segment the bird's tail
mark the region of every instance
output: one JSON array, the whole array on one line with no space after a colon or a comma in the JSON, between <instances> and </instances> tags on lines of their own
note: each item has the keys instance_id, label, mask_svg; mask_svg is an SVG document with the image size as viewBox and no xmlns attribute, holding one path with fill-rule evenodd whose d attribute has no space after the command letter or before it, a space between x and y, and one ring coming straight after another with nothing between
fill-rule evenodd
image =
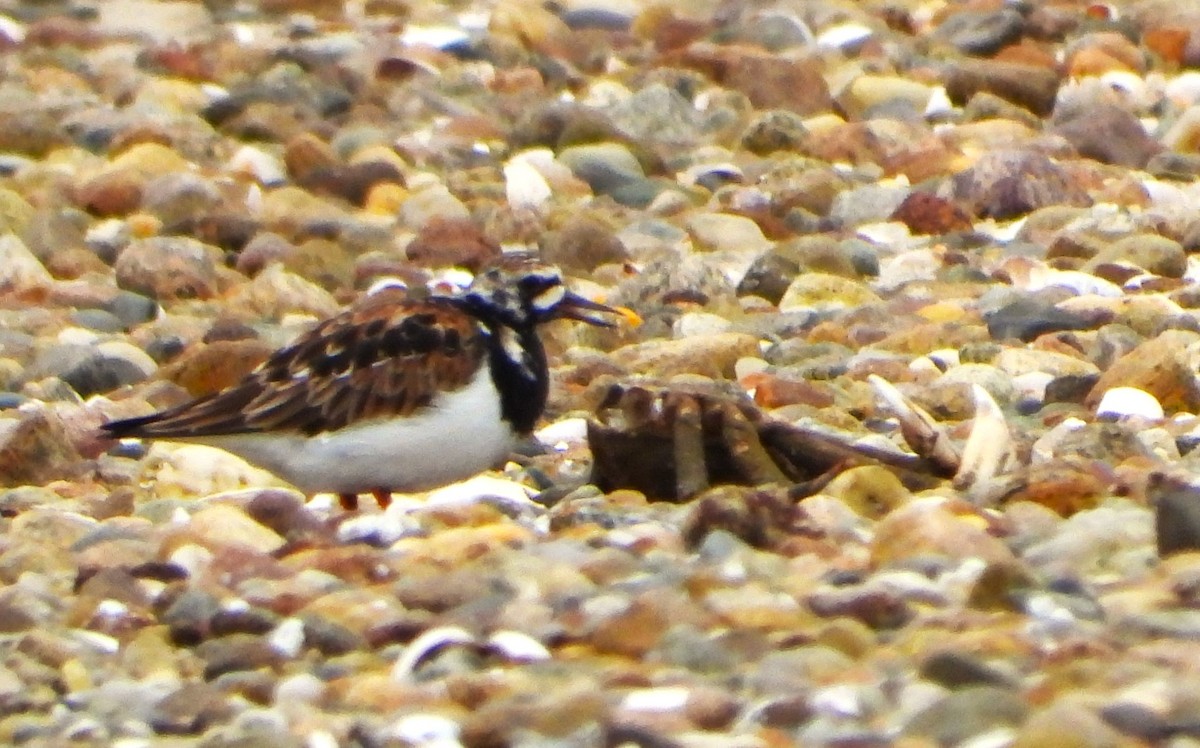
<instances>
[{"instance_id":1,"label":"bird's tail","mask_svg":"<svg viewBox=\"0 0 1200 748\"><path fill-rule=\"evenodd\" d=\"M161 419L161 413L156 413L150 415L111 421L101 425L101 429L111 438L133 438L147 436L143 428Z\"/></svg>"}]
</instances>

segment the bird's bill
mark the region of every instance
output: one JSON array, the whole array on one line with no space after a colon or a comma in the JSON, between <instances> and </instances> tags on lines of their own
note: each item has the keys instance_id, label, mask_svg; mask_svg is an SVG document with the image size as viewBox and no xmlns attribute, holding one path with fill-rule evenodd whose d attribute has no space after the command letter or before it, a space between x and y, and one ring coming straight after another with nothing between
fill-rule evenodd
<instances>
[{"instance_id":1,"label":"bird's bill","mask_svg":"<svg viewBox=\"0 0 1200 748\"><path fill-rule=\"evenodd\" d=\"M640 325L642 321L639 315L635 312L625 307L616 307L603 304L586 298L569 291L558 306L559 316L600 327L613 328L617 326L615 322L589 313L594 312L615 315L619 317L632 327Z\"/></svg>"}]
</instances>

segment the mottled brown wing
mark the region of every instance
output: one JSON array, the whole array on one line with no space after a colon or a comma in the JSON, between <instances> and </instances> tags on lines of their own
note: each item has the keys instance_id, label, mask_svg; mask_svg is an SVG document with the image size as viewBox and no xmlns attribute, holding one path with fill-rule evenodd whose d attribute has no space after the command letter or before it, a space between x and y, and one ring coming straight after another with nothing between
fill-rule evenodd
<instances>
[{"instance_id":1,"label":"mottled brown wing","mask_svg":"<svg viewBox=\"0 0 1200 748\"><path fill-rule=\"evenodd\" d=\"M483 361L486 343L475 321L444 299L405 302L402 291L384 290L368 298L364 303L320 324L292 345L277 352L241 382L225 390L149 417L110 424L108 428L113 435L170 438L209 436L270 431L292 431L310 435L341 428L356 420L391 415L407 415L429 404L439 391L451 391L466 385Z\"/></svg>"}]
</instances>

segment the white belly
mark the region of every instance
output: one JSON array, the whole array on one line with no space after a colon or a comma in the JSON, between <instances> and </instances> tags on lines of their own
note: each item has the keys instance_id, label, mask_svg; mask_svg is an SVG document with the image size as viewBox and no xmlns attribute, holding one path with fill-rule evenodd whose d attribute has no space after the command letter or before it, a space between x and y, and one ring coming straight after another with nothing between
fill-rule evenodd
<instances>
[{"instance_id":1,"label":"white belly","mask_svg":"<svg viewBox=\"0 0 1200 748\"><path fill-rule=\"evenodd\" d=\"M272 472L306 492L363 493L379 488L404 492L422 490L464 479L498 464L510 453L517 439L506 421L502 421L498 394L485 366L468 385L450 394L439 396L429 407L398 420L377 420L310 437L297 434L249 434L212 437L194 440L222 448Z\"/></svg>"}]
</instances>

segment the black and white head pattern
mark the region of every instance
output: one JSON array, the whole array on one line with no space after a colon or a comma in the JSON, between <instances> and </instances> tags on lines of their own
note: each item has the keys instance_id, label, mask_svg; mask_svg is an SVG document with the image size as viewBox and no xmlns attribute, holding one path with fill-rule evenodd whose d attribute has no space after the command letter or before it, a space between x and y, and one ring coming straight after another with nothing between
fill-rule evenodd
<instances>
[{"instance_id":1,"label":"black and white head pattern","mask_svg":"<svg viewBox=\"0 0 1200 748\"><path fill-rule=\"evenodd\" d=\"M482 271L473 282L465 294L475 307L485 309L503 324L519 328L536 325L557 317L560 305L569 298L568 290L558 269L524 257L519 257Z\"/></svg>"}]
</instances>

